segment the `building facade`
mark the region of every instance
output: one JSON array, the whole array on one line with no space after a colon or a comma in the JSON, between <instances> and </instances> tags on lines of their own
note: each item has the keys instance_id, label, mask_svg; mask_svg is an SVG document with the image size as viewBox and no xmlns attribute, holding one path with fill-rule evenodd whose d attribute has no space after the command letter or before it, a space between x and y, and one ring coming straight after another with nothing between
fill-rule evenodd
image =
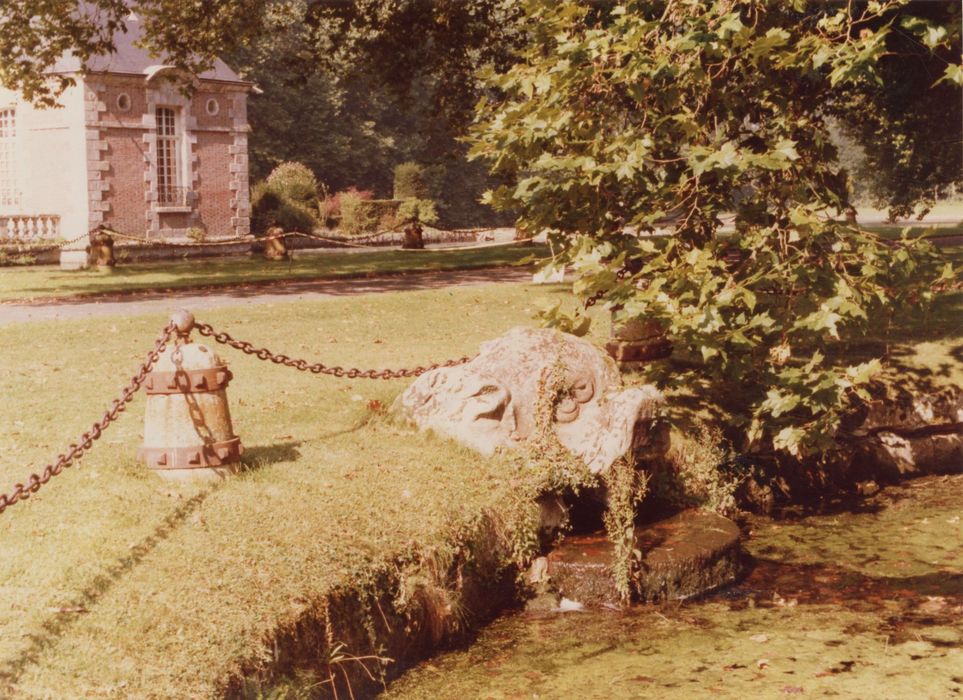
<instances>
[{"instance_id":1,"label":"building facade","mask_svg":"<svg viewBox=\"0 0 963 700\"><path fill-rule=\"evenodd\" d=\"M101 226L134 236L156 239L182 238L192 229L201 229L209 240L250 233L247 97L253 87L221 61L200 76L183 76L133 44L140 34L137 19L130 17L127 31L115 37L116 53L94 58L84 67L70 56L63 58L52 72L70 75L76 82L61 95L59 108L39 109L19 98L19 94L0 88L0 240L30 243L54 239L71 240ZM68 247L61 259L67 267L85 264L86 238Z\"/></svg>"}]
</instances>

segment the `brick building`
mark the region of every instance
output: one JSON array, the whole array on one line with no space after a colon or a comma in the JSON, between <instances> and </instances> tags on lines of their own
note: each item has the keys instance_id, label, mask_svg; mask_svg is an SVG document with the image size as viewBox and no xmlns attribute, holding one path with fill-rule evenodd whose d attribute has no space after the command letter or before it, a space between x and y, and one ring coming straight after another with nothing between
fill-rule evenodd
<instances>
[{"instance_id":1,"label":"brick building","mask_svg":"<svg viewBox=\"0 0 963 700\"><path fill-rule=\"evenodd\" d=\"M115 36L116 53L91 59L84 67L72 56L63 57L51 72L72 75L77 83L61 95L59 108L39 109L22 100L17 93L0 88L0 239L33 242L57 238L72 239L102 225L124 233L156 239L183 237L191 227L204 230L209 239L249 234L248 127L246 112L247 95L253 87L220 60L209 72L186 78L194 89L184 91L185 79L133 44L140 35L139 21L132 15L127 21L127 32ZM85 238L63 252L60 262L67 267L85 265Z\"/></svg>"}]
</instances>

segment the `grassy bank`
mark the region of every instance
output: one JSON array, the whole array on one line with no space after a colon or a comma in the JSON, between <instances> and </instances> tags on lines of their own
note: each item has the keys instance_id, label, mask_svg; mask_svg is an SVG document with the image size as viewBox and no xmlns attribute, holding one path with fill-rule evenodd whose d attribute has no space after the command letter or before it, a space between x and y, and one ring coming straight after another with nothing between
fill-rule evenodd
<instances>
[{"instance_id":1,"label":"grassy bank","mask_svg":"<svg viewBox=\"0 0 963 700\"><path fill-rule=\"evenodd\" d=\"M542 246L499 246L467 250L405 251L398 249L357 252L295 253L291 261L273 262L254 257L250 258L121 264L112 270L63 271L54 266L4 268L0 273L0 301L22 300L146 291L163 291L189 288L225 286L282 281L453 269L467 269L514 264L532 255L541 256L548 250Z\"/></svg>"},{"instance_id":2,"label":"grassy bank","mask_svg":"<svg viewBox=\"0 0 963 700\"><path fill-rule=\"evenodd\" d=\"M23 697L194 697L218 694L242 677L269 674L287 651L274 642L289 638L306 617L317 616L328 594L336 590L374 591L377 576L408 582L407 600L434 589L424 561L442 571L460 544L470 549L482 530L501 524L498 538L507 548L525 514L518 508L514 467L506 461L486 459L391 424L377 415L406 384L308 376L230 351L226 353L236 377L229 390L236 427L246 446L249 471L215 489L170 485L145 472L134 458L142 429L144 396L140 396L79 467L71 468L30 499L0 517L0 695ZM331 363L372 367L409 366L477 351L478 343L528 319L527 302L552 291L513 286L372 296L343 301L257 306L240 311L205 313L204 319L252 342ZM98 415L139 362L164 318L133 317L106 324L95 337L80 323L30 324L0 330L0 386L6 399L0 407L1 481L4 489L37 468ZM329 642L349 644L345 654L371 654L335 629ZM471 615L454 605L446 616Z\"/></svg>"}]
</instances>

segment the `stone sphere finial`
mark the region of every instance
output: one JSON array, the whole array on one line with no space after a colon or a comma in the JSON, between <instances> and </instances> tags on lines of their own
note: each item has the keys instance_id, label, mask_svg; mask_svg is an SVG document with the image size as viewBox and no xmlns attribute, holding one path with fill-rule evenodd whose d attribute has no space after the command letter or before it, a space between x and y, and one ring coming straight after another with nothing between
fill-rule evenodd
<instances>
[{"instance_id":1,"label":"stone sphere finial","mask_svg":"<svg viewBox=\"0 0 963 700\"><path fill-rule=\"evenodd\" d=\"M193 315L190 311L182 309L173 313L170 320L174 323L177 334L182 337L187 337L192 330L195 324L195 319Z\"/></svg>"}]
</instances>

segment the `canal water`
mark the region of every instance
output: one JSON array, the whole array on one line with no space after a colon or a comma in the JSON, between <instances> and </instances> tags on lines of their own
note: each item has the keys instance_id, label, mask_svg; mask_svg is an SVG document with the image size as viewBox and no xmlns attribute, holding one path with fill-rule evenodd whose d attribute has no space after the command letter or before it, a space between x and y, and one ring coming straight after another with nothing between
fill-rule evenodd
<instances>
[{"instance_id":1,"label":"canal water","mask_svg":"<svg viewBox=\"0 0 963 700\"><path fill-rule=\"evenodd\" d=\"M963 474L920 479L887 488L861 501L823 504L818 512L788 511L775 518L752 517L745 548L751 558L746 576L736 586L703 599L632 608L623 612L511 613L484 629L469 647L438 655L401 676L382 697L394 700L496 699L747 698L817 697L918 699L963 697Z\"/></svg>"}]
</instances>

